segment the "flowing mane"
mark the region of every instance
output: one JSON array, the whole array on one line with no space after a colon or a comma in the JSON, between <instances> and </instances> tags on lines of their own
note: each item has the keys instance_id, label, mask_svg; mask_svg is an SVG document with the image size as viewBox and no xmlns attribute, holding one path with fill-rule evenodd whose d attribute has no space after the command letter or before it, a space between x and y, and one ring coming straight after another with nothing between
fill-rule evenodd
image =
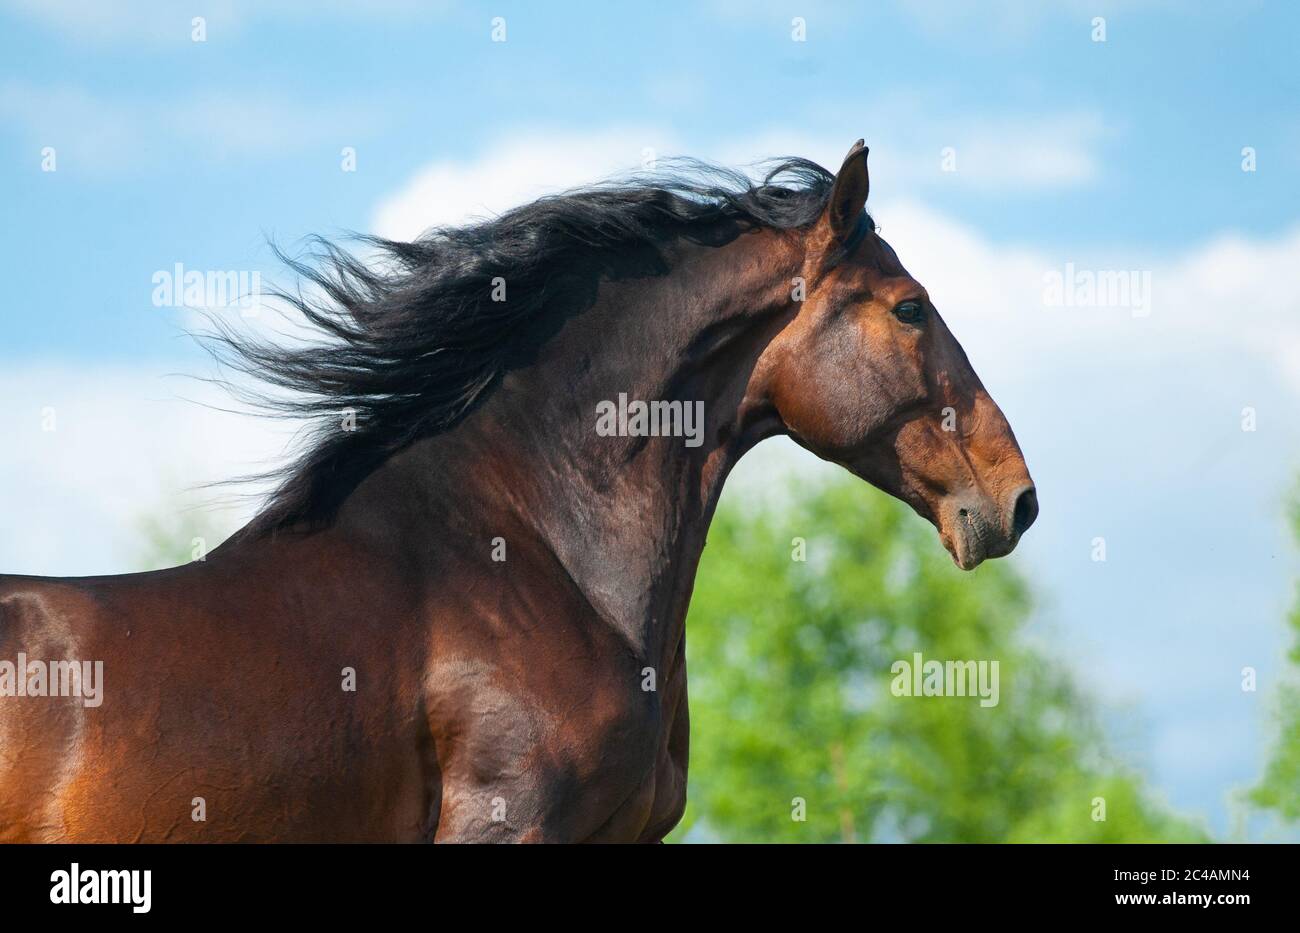
<instances>
[{"instance_id":1,"label":"flowing mane","mask_svg":"<svg viewBox=\"0 0 1300 933\"><path fill-rule=\"evenodd\" d=\"M679 238L717 246L756 226L792 231L815 221L826 206L836 176L809 160L790 158L771 163L762 179L692 160L675 160L672 172L644 181L608 183L540 199L491 219L463 226L435 228L409 244L366 235L354 238L378 255L364 259L320 237L306 258L278 257L320 294L272 292L299 312L319 339L291 348L238 334L218 321L203 342L221 363L290 394L238 393L272 414L307 419L310 427L301 453L286 466L263 476L279 483L249 531L260 533L294 524L327 522L357 484L389 457L417 439L452 429L489 394L505 372L528 361L557 323L589 306L601 277L668 273L661 248ZM349 412L355 420L354 430L339 429ZM493 294L504 282L506 301Z\"/></svg>"}]
</instances>

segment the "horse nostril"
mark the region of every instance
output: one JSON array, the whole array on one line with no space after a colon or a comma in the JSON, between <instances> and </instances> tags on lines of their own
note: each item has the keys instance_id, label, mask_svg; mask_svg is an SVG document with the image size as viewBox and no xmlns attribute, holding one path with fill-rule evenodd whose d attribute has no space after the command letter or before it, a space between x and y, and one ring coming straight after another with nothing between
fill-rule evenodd
<instances>
[{"instance_id":1,"label":"horse nostril","mask_svg":"<svg viewBox=\"0 0 1300 933\"><path fill-rule=\"evenodd\" d=\"M1034 522L1038 514L1039 509L1037 501L1035 488L1031 486L1023 490L1016 499L1013 516L1013 525L1014 533L1018 536L1023 534Z\"/></svg>"}]
</instances>

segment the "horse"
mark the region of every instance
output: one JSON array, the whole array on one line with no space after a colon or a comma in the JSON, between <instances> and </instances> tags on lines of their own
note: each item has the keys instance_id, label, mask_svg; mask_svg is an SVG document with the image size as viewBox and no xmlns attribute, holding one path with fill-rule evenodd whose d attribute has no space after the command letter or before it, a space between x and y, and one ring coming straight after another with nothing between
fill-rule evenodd
<instances>
[{"instance_id":1,"label":"horse","mask_svg":"<svg viewBox=\"0 0 1300 933\"><path fill-rule=\"evenodd\" d=\"M1034 487L1014 434L921 285L907 272L868 214L867 148L858 140L835 174L805 159L784 159L759 176L696 163L652 179L637 176L581 188L404 243L367 237L368 255L321 240L322 250L287 262L314 287L290 297L318 338L290 346L221 330L208 335L221 358L288 391L279 402L317 426L252 521L200 561L149 573L75 578L0 576L0 655L66 664L58 691L33 666L0 668L0 838L6 841L205 842L662 842L685 808L689 736L684 622L707 530L728 472L756 443L779 434L914 507L963 570L1010 552L1039 511ZM76 697L76 661L102 662L101 702Z\"/></svg>"}]
</instances>

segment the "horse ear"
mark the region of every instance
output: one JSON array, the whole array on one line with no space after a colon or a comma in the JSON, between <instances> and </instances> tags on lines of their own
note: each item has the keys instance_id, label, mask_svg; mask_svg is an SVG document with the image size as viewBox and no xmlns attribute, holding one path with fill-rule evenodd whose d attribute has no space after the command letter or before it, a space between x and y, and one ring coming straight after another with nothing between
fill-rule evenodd
<instances>
[{"instance_id":1,"label":"horse ear","mask_svg":"<svg viewBox=\"0 0 1300 933\"><path fill-rule=\"evenodd\" d=\"M842 241L848 238L855 230L859 217L865 206L869 191L869 180L867 164L868 150L861 138L852 146L836 176L826 211L831 230L835 237Z\"/></svg>"}]
</instances>

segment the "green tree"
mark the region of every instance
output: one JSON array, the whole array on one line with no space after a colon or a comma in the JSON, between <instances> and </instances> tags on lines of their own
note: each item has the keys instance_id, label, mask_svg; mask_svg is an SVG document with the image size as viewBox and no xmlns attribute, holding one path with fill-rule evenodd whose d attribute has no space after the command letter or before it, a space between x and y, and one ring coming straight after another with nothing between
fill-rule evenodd
<instances>
[{"instance_id":1,"label":"green tree","mask_svg":"<svg viewBox=\"0 0 1300 933\"><path fill-rule=\"evenodd\" d=\"M1261 809L1273 812L1287 822L1300 821L1300 684L1295 683L1294 679L1281 685L1276 696L1277 733L1271 754L1261 781L1247 793L1247 801ZM1298 584L1295 601L1287 619L1296 641L1287 657L1294 667L1300 667L1300 584ZM1300 543L1300 489L1292 497L1288 511L1288 517L1294 538Z\"/></svg>"},{"instance_id":2,"label":"green tree","mask_svg":"<svg viewBox=\"0 0 1300 933\"><path fill-rule=\"evenodd\" d=\"M1006 562L992 562L967 575L953 567L928 526L903 506L849 480L797 495L791 503L738 509L726 499L711 529L687 623L692 729L688 813L673 837L751 841L1204 841L1204 832L1168 814L1143 791L1140 781L1108 756L1088 704L1061 666L1022 637L1031 604L1026 586ZM891 693L891 665L918 652L926 659L999 661L998 704L982 706L978 697L906 697ZM798 560L801 538L807 560Z\"/></svg>"}]
</instances>

